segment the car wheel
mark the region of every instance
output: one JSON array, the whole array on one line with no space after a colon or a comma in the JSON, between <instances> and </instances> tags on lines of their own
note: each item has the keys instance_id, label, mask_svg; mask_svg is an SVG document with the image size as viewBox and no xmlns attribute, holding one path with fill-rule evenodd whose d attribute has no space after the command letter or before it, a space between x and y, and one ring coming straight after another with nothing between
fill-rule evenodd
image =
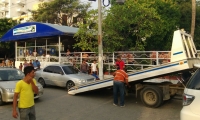
<instances>
[{"instance_id":1,"label":"car wheel","mask_svg":"<svg viewBox=\"0 0 200 120\"><path fill-rule=\"evenodd\" d=\"M4 102L3 101L1 93L0 94L0 106L3 105Z\"/></svg>"},{"instance_id":2,"label":"car wheel","mask_svg":"<svg viewBox=\"0 0 200 120\"><path fill-rule=\"evenodd\" d=\"M160 106L163 102L162 90L158 87L154 86L148 86L144 88L141 92L140 97L141 95L141 100L144 105L148 107L153 107L155 108Z\"/></svg>"},{"instance_id":3,"label":"car wheel","mask_svg":"<svg viewBox=\"0 0 200 120\"><path fill-rule=\"evenodd\" d=\"M67 92L71 87L75 86L74 82L70 81L68 81L66 85Z\"/></svg>"},{"instance_id":4,"label":"car wheel","mask_svg":"<svg viewBox=\"0 0 200 120\"><path fill-rule=\"evenodd\" d=\"M43 78L41 78L37 81L44 87L46 86L45 82Z\"/></svg>"}]
</instances>

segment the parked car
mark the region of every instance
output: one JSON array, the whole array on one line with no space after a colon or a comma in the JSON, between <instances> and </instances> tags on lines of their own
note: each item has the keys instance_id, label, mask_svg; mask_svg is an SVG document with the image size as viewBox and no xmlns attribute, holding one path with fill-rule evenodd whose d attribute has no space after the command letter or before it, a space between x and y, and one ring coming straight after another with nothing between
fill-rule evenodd
<instances>
[{"instance_id":1,"label":"parked car","mask_svg":"<svg viewBox=\"0 0 200 120\"><path fill-rule=\"evenodd\" d=\"M47 85L52 85L61 87L65 87L68 90L72 87L76 85L76 86L84 84L95 81L95 77L94 77L91 75L82 73L77 69L71 65L67 64L56 64L54 65L49 65L40 70L36 71L36 73L35 77L38 82L44 87Z\"/></svg>"},{"instance_id":2,"label":"parked car","mask_svg":"<svg viewBox=\"0 0 200 120\"><path fill-rule=\"evenodd\" d=\"M13 68L8 68L0 67L0 105L3 105L4 102L12 102L13 100L15 86L18 81L23 79L24 77L24 73L17 69ZM41 84L39 83L38 82L36 86L38 87L39 91L39 93L34 95L34 97L35 99L41 97L39 96L43 95L43 88Z\"/></svg>"},{"instance_id":3,"label":"parked car","mask_svg":"<svg viewBox=\"0 0 200 120\"><path fill-rule=\"evenodd\" d=\"M193 75L189 80L187 84L185 90L184 88L183 101L183 107L180 113L180 120L200 120L200 103L199 105L200 97L200 69L197 69L195 73Z\"/></svg>"}]
</instances>

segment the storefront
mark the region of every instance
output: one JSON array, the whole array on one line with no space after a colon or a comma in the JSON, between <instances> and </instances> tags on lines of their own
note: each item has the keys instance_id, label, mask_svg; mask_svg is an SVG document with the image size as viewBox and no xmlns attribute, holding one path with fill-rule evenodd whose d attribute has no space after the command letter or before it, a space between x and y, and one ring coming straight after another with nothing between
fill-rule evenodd
<instances>
[{"instance_id":1,"label":"storefront","mask_svg":"<svg viewBox=\"0 0 200 120\"><path fill-rule=\"evenodd\" d=\"M16 26L9 30L0 40L2 42L15 42L15 67L17 67L18 68L20 63L23 63L26 59L28 63L31 60L39 60L41 63L41 67L48 65L46 64L60 63L61 61L61 53L65 53L68 49L72 50L72 46L75 42L74 38L73 40L73 36L78 30L78 28L70 27L66 26L62 26L54 24L45 23L33 22L26 22L28 23L23 23Z\"/></svg>"}]
</instances>

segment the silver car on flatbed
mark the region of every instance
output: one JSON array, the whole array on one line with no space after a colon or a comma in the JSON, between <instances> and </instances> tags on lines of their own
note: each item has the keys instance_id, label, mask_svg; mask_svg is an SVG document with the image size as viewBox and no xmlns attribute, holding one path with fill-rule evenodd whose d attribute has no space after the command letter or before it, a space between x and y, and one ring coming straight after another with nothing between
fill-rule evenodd
<instances>
[{"instance_id":1,"label":"silver car on flatbed","mask_svg":"<svg viewBox=\"0 0 200 120\"><path fill-rule=\"evenodd\" d=\"M23 79L24 77L24 73L19 70L14 68L10 68L0 67L0 105L3 105L4 102L12 102L13 100L15 86L18 81ZM39 83L37 83L36 86L38 87L39 91L39 93L34 95L35 100L37 98L38 98L43 95L43 88L41 84Z\"/></svg>"},{"instance_id":2,"label":"silver car on flatbed","mask_svg":"<svg viewBox=\"0 0 200 120\"><path fill-rule=\"evenodd\" d=\"M78 69L74 68L72 65L66 64L57 64L53 65L49 65L40 70L37 70L35 76L36 80L44 87L47 85L52 85L61 87L65 87L68 90L72 87L76 85L77 86L81 85L82 84L86 84L90 82L94 82L95 81L95 77L91 75L80 73Z\"/></svg>"}]
</instances>

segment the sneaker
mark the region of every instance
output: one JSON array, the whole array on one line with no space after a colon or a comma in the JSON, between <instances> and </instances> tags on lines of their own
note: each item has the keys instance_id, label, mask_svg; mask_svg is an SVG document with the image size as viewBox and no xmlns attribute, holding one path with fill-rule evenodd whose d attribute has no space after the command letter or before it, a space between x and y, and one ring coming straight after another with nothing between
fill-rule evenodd
<instances>
[{"instance_id":1,"label":"sneaker","mask_svg":"<svg viewBox=\"0 0 200 120\"><path fill-rule=\"evenodd\" d=\"M117 104L113 103L114 106L119 106Z\"/></svg>"},{"instance_id":2,"label":"sneaker","mask_svg":"<svg viewBox=\"0 0 200 120\"><path fill-rule=\"evenodd\" d=\"M125 105L121 106L119 107L125 107Z\"/></svg>"}]
</instances>

